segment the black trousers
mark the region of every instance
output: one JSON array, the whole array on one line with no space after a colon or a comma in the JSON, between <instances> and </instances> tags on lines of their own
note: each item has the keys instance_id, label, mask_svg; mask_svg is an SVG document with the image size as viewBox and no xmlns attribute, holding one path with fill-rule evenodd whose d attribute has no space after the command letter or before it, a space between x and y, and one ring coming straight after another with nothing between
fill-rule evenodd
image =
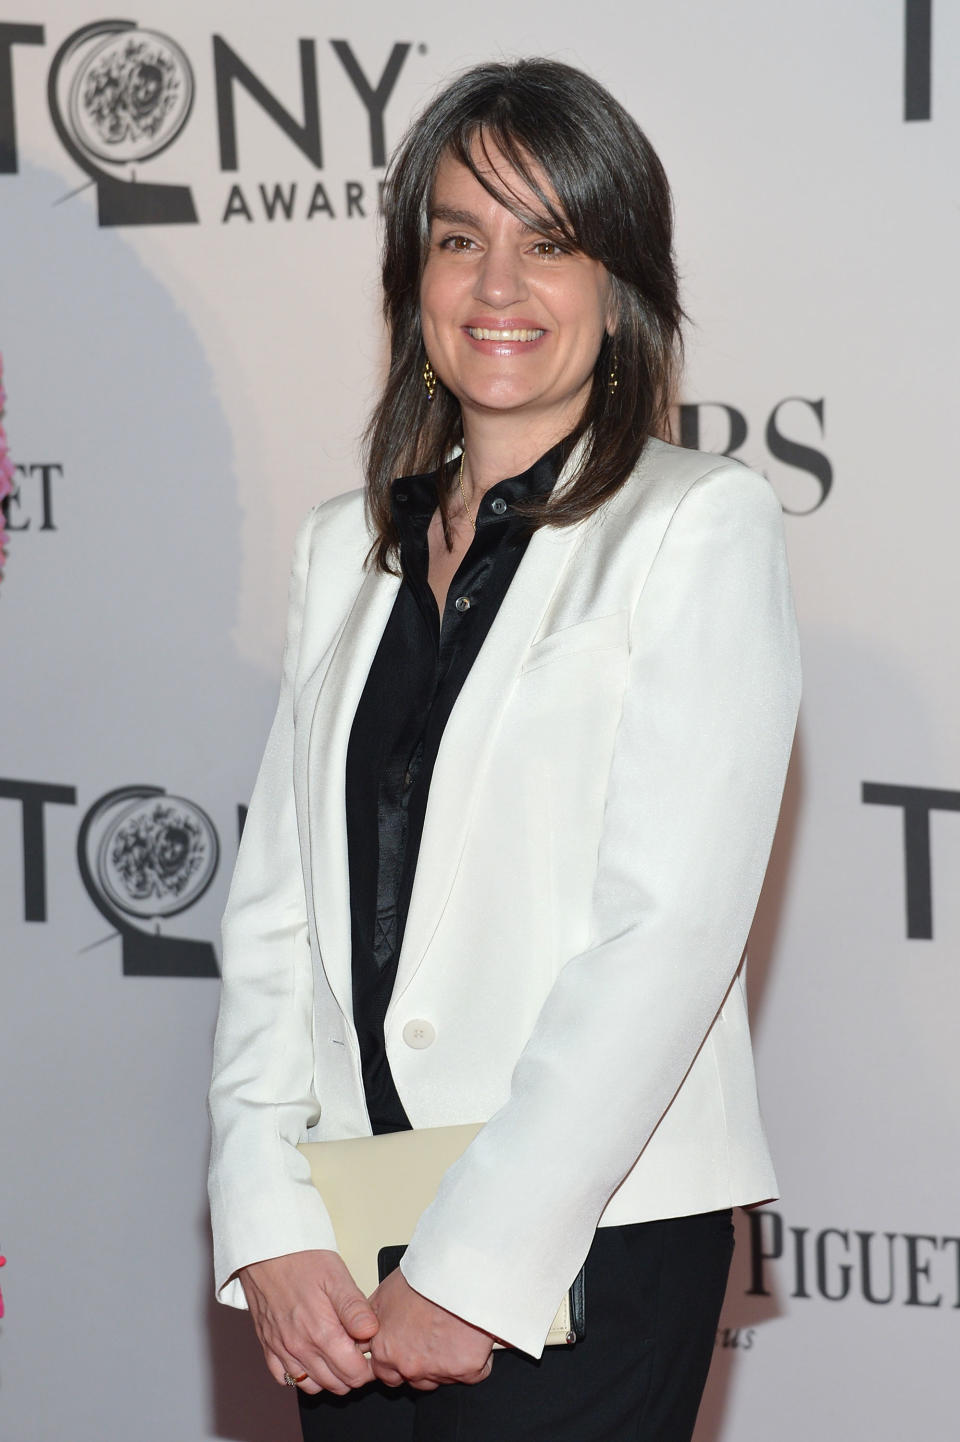
<instances>
[{"instance_id":1,"label":"black trousers","mask_svg":"<svg viewBox=\"0 0 960 1442\"><path fill-rule=\"evenodd\" d=\"M733 1249L730 1209L687 1217L599 1229L588 1256L585 1270L586 1337L571 1348L548 1348L540 1360L509 1350L495 1352L491 1376L473 1387L455 1383L424 1394L408 1388L390 1389L375 1383L346 1396L299 1394L304 1442L690 1442L709 1367Z\"/></svg>"}]
</instances>

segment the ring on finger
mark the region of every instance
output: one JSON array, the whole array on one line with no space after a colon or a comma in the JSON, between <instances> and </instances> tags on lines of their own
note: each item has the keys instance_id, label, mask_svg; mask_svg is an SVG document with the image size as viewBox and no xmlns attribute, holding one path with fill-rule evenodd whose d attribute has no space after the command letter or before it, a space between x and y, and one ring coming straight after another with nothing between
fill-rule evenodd
<instances>
[{"instance_id":1,"label":"ring on finger","mask_svg":"<svg viewBox=\"0 0 960 1442\"><path fill-rule=\"evenodd\" d=\"M293 1375L289 1372L285 1371L283 1377L284 1384L291 1387L295 1387L307 1379L308 1373L305 1371L298 1375Z\"/></svg>"}]
</instances>

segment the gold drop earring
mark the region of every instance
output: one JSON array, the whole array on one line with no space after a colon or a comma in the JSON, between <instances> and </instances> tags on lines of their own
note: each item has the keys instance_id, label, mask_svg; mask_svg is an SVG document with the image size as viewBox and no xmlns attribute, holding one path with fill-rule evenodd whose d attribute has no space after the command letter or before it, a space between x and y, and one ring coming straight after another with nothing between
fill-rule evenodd
<instances>
[{"instance_id":1,"label":"gold drop earring","mask_svg":"<svg viewBox=\"0 0 960 1442\"><path fill-rule=\"evenodd\" d=\"M608 381L608 390L611 396L614 394L617 388L619 379L619 364L617 352L614 350L612 355Z\"/></svg>"},{"instance_id":2,"label":"gold drop earring","mask_svg":"<svg viewBox=\"0 0 960 1442\"><path fill-rule=\"evenodd\" d=\"M422 374L429 401L433 401L437 383L437 378L428 358L424 365Z\"/></svg>"}]
</instances>

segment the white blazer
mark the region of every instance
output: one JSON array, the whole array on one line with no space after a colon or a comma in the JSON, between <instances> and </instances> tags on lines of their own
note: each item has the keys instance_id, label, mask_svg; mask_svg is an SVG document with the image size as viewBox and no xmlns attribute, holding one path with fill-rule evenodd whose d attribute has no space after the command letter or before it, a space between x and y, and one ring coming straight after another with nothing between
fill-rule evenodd
<instances>
[{"instance_id":1,"label":"white blazer","mask_svg":"<svg viewBox=\"0 0 960 1442\"><path fill-rule=\"evenodd\" d=\"M651 441L624 488L584 524L536 531L450 716L436 761L398 973L385 1024L386 1051L400 1097L414 1127L488 1121L422 1218L401 1267L418 1292L535 1356L557 1307L600 1226L682 1215L774 1198L777 1187L758 1110L741 963L778 815L799 697L799 660L779 505L766 480L736 462ZM370 543L359 490L317 506L297 533L280 701L248 815L223 925L223 982L210 1101L213 1134L210 1186L218 1294L226 1303L245 1305L236 1270L257 1259L336 1244L297 1142L369 1134L351 1000L351 944L344 793L345 756L354 713L400 582L362 565Z\"/></svg>"}]
</instances>

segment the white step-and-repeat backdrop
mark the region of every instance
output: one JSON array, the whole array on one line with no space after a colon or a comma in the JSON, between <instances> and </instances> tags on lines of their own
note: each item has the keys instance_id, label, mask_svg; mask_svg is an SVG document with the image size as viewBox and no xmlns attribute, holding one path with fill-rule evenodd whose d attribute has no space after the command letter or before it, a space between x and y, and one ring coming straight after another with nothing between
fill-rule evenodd
<instances>
[{"instance_id":1,"label":"white step-and-repeat backdrop","mask_svg":"<svg viewBox=\"0 0 960 1442\"><path fill-rule=\"evenodd\" d=\"M543 6L377 3L245 5L158 0L118 21L77 0L22 0L0 20L0 330L16 486L0 605L0 833L2 1054L0 1436L4 1441L290 1442L298 1433L291 1401L265 1376L247 1319L210 1301L204 1097L217 995L217 927L246 802L274 703L290 547L296 522L313 502L358 483L356 443L383 361L376 274L378 181L409 116L450 72L489 56L546 53L590 69L624 101L658 147L675 189L690 355L678 423L684 442L736 454L768 474L784 504L804 644L806 695L784 815L753 940L750 985L761 1081L783 1199L738 1223L738 1251L697 1442L808 1442L809 1438L942 1442L955 1435L960 1296L957 1016L960 1011L960 676L957 661L957 306L960 7L936 0L648 0Z\"/></svg>"}]
</instances>

